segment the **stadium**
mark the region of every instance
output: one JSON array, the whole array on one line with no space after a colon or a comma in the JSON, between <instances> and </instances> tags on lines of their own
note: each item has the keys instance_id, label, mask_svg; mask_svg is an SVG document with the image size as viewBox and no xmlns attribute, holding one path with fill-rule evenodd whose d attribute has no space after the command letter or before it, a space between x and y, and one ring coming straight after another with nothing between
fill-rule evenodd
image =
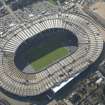
<instances>
[{"instance_id":1,"label":"stadium","mask_svg":"<svg viewBox=\"0 0 105 105\"><path fill-rule=\"evenodd\" d=\"M65 81L69 80L69 79L74 77L77 73L79 73L83 71L96 61L99 57L103 49L103 40L101 35L98 29L96 24L85 16L78 14L70 14L60 13L58 14L54 14L41 17L30 22L25 25L22 24L17 27L15 27L8 32L10 33L4 33L0 40L0 86L7 91L14 94L21 96L33 96L41 94L50 89L52 89L57 86L59 86Z\"/></svg>"}]
</instances>

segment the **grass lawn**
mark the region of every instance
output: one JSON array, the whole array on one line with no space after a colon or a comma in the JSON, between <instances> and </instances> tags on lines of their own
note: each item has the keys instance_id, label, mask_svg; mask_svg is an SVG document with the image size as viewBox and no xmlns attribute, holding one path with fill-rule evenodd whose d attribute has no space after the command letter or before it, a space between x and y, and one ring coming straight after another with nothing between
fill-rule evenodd
<instances>
[{"instance_id":1,"label":"grass lawn","mask_svg":"<svg viewBox=\"0 0 105 105\"><path fill-rule=\"evenodd\" d=\"M46 67L48 67L48 65L53 63L61 58L63 58L70 53L68 49L67 50L67 46L69 46L69 42L71 37L69 32L67 31L65 31L61 29L52 29L48 30L45 30L42 34L38 35L37 34L37 39L36 37L28 40L27 44L24 45L27 46L28 46L28 51L26 48L25 51L21 51L24 53L20 53L19 56L21 60L24 64L31 65L33 69L37 71L42 70Z\"/></svg>"},{"instance_id":2,"label":"grass lawn","mask_svg":"<svg viewBox=\"0 0 105 105\"><path fill-rule=\"evenodd\" d=\"M48 0L49 2L55 5L56 5L56 1L58 0Z\"/></svg>"},{"instance_id":3,"label":"grass lawn","mask_svg":"<svg viewBox=\"0 0 105 105\"><path fill-rule=\"evenodd\" d=\"M67 55L68 54L68 50L66 48L62 47L60 48L59 48L55 50L52 52L51 52L37 60L33 62L31 63L33 64L31 64L33 68L37 70L42 69L45 67L46 67L50 64L59 59Z\"/></svg>"},{"instance_id":4,"label":"grass lawn","mask_svg":"<svg viewBox=\"0 0 105 105\"><path fill-rule=\"evenodd\" d=\"M23 70L28 66L30 65L33 69L34 70L37 72L43 70L51 64L54 63L62 58L63 58L69 54L70 54L70 50L73 50L68 46L76 46L75 43L77 43L77 40L73 33L68 30L67 30L60 28L50 28L52 29L47 29L28 39L23 42L16 52L16 55L14 61L18 69Z\"/></svg>"}]
</instances>

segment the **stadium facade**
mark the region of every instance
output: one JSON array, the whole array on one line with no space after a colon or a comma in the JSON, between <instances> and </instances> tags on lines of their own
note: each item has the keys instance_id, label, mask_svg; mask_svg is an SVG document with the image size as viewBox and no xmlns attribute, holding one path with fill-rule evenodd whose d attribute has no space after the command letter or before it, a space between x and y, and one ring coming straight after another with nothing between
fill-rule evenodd
<instances>
[{"instance_id":1,"label":"stadium facade","mask_svg":"<svg viewBox=\"0 0 105 105\"><path fill-rule=\"evenodd\" d=\"M27 24L26 26L22 25L22 24L15 28L11 29L9 33L4 33L0 40L0 86L4 89L11 93L21 96L33 96L38 95L48 90L60 85L62 82L66 81L72 77L76 74L81 72L91 65L93 63L98 59L103 49L103 42L102 37L99 30L98 29L96 24L85 16L78 14L70 14L58 13L60 14L55 14L41 17ZM78 40L78 47L76 51L53 64L52 64L46 68L42 71L37 73L29 74L21 72L16 66L14 62L15 53L20 45L26 40L39 33L47 29L51 29L52 28L60 28L68 30L74 33L76 36Z\"/></svg>"}]
</instances>

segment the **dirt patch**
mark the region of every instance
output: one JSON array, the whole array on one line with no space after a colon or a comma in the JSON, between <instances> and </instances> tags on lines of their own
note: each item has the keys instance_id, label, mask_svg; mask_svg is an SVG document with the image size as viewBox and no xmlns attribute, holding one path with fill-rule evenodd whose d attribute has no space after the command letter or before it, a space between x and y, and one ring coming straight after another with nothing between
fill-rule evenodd
<instances>
[{"instance_id":1,"label":"dirt patch","mask_svg":"<svg viewBox=\"0 0 105 105\"><path fill-rule=\"evenodd\" d=\"M98 2L92 5L89 9L96 13L104 19L105 19L105 2L99 1L101 2Z\"/></svg>"}]
</instances>

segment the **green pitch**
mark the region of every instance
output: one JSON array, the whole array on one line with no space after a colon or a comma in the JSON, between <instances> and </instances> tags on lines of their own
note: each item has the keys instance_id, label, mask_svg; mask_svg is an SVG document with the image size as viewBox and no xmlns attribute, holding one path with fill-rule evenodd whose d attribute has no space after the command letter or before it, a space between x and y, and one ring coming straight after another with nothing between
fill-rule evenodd
<instances>
[{"instance_id":1,"label":"green pitch","mask_svg":"<svg viewBox=\"0 0 105 105\"><path fill-rule=\"evenodd\" d=\"M78 47L78 40L76 36L70 31L65 29L59 28L49 28L29 38L22 43L18 48L15 53L14 62L17 68L22 71L26 69L26 74L28 69L30 73L31 72L33 71L31 69L35 70L35 73L43 70L60 60L69 55L76 49L71 49L73 48L69 46L73 46ZM29 69L26 68L30 67L29 68Z\"/></svg>"},{"instance_id":2,"label":"green pitch","mask_svg":"<svg viewBox=\"0 0 105 105\"><path fill-rule=\"evenodd\" d=\"M48 0L49 2L55 5L56 5L56 1L58 0Z\"/></svg>"},{"instance_id":3,"label":"green pitch","mask_svg":"<svg viewBox=\"0 0 105 105\"><path fill-rule=\"evenodd\" d=\"M61 33L58 34L60 35L54 35L54 36L52 35L46 38L39 43L38 44L38 45L33 48L29 49L27 53L27 55L27 57L29 57L29 59L33 59L34 58L33 62L31 64L34 69L38 71L48 66L48 65L53 63L61 58L62 58L69 54L68 48L66 47L65 49L65 46L67 46L67 43L69 39L68 36L70 35L66 34L62 35L62 31ZM32 52L34 52L33 54L29 54ZM28 55L32 55L30 56L28 56Z\"/></svg>"},{"instance_id":4,"label":"green pitch","mask_svg":"<svg viewBox=\"0 0 105 105\"><path fill-rule=\"evenodd\" d=\"M46 55L35 61L31 64L33 68L37 70L42 69L45 67L46 67L50 64L59 59L67 55L68 54L68 50L67 49L62 47L63 48L58 48L58 49Z\"/></svg>"}]
</instances>

